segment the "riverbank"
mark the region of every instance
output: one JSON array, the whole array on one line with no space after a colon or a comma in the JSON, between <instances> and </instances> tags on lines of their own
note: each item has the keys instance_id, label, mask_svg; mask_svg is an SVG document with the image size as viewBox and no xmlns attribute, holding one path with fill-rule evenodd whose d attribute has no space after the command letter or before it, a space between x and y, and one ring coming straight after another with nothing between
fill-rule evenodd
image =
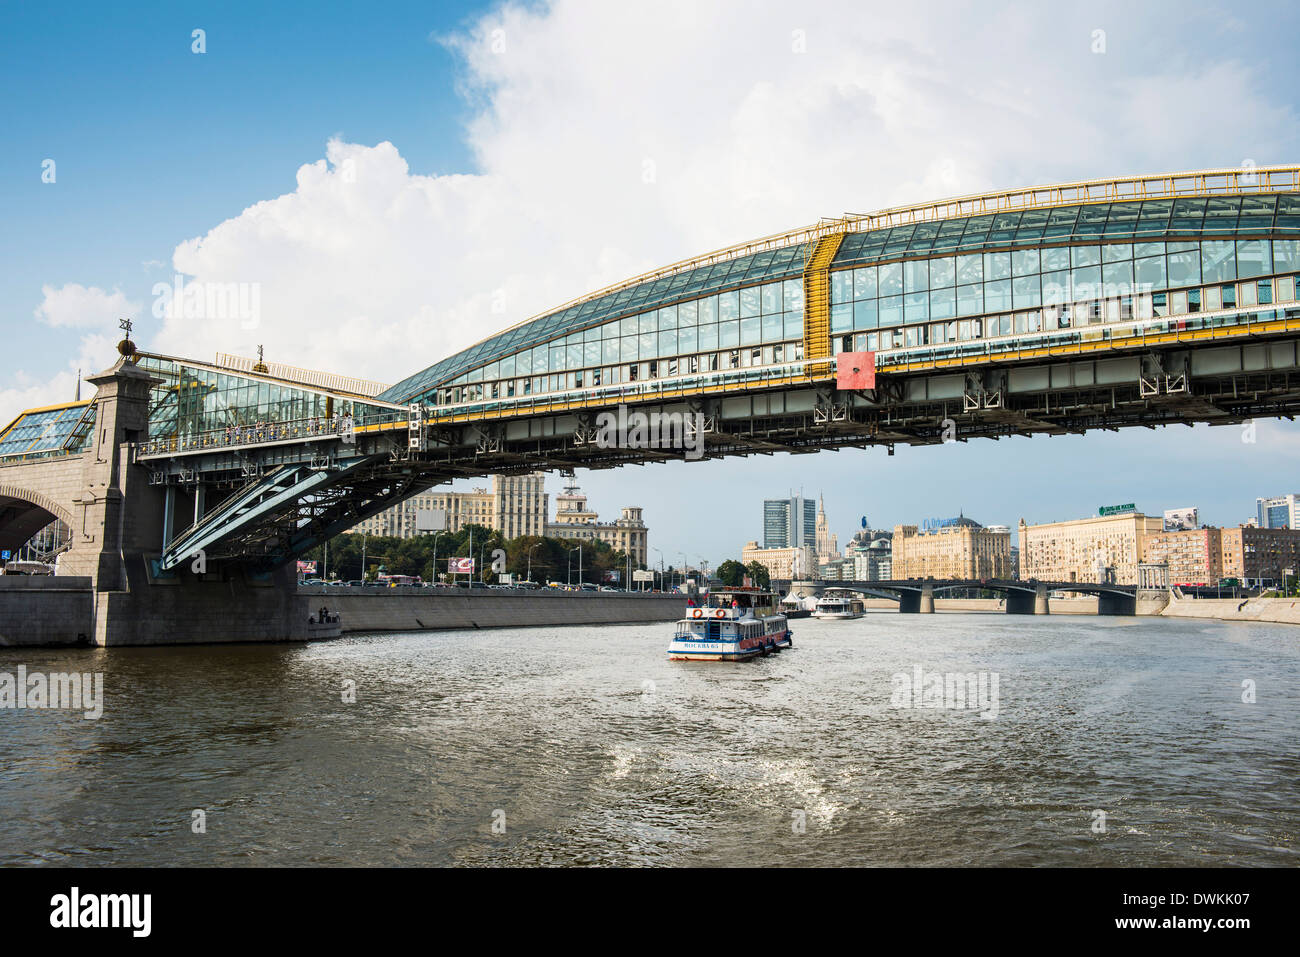
<instances>
[{"instance_id":1,"label":"riverbank","mask_svg":"<svg viewBox=\"0 0 1300 957\"><path fill-rule=\"evenodd\" d=\"M299 586L298 595L308 597L308 606L314 614L323 606L331 613L341 613L344 633L613 624L675 621L684 615L685 596L679 594L623 592L575 592L546 589L534 591L510 591L490 589L372 588L344 588L325 586Z\"/></svg>"},{"instance_id":2,"label":"riverbank","mask_svg":"<svg viewBox=\"0 0 1300 957\"><path fill-rule=\"evenodd\" d=\"M1300 600L1276 598L1226 599L1199 599L1171 596L1169 603L1159 614L1163 617L1193 618L1229 621L1262 622L1300 625Z\"/></svg>"}]
</instances>

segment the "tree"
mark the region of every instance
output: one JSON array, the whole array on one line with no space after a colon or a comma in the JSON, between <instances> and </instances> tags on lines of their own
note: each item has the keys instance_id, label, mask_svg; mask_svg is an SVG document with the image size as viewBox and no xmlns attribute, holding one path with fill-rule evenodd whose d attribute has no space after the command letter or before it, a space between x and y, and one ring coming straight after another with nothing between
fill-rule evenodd
<instances>
[{"instance_id":1,"label":"tree","mask_svg":"<svg viewBox=\"0 0 1300 957\"><path fill-rule=\"evenodd\" d=\"M733 587L740 587L743 583L743 579L747 572L746 566L738 561L730 559L723 562L718 568L716 573L718 578L724 586Z\"/></svg>"},{"instance_id":2,"label":"tree","mask_svg":"<svg viewBox=\"0 0 1300 957\"><path fill-rule=\"evenodd\" d=\"M746 568L746 572L752 580L755 586L764 589L769 589L771 584L769 571L764 565L755 560L750 563Z\"/></svg>"},{"instance_id":3,"label":"tree","mask_svg":"<svg viewBox=\"0 0 1300 957\"><path fill-rule=\"evenodd\" d=\"M625 553L612 549L606 542L591 540L580 541L536 536L526 536L506 541L498 531L473 525L473 554L469 547L471 527L466 526L455 532L425 535L405 539L352 533L341 534L329 542L329 571L342 579L368 577L367 573L377 565L394 574L423 576L428 581L446 573L448 557L475 558L476 566L475 579L491 582L495 579L493 552L501 548L505 553L505 570L522 579L528 574L530 549L532 577L536 582L551 579L566 580L571 567L574 581L602 582L611 570L624 571L627 559ZM324 547L318 547L303 557L323 560ZM363 542L365 547L367 569L361 569ZM582 544L581 573L576 549ZM432 568L435 551L439 567Z\"/></svg>"}]
</instances>

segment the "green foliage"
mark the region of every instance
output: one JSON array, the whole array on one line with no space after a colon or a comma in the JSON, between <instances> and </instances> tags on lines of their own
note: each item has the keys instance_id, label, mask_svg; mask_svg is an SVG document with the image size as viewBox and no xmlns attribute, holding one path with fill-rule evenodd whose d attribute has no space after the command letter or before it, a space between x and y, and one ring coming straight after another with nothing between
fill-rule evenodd
<instances>
[{"instance_id":1,"label":"green foliage","mask_svg":"<svg viewBox=\"0 0 1300 957\"><path fill-rule=\"evenodd\" d=\"M390 574L419 576L426 581L435 581L433 563L436 555L438 578L448 580L447 559L454 557L475 558L476 564L475 579L492 583L498 579L492 568L494 549L505 551L506 570L522 581L528 576L530 553L532 580L544 584L550 580L581 582L602 583L607 571L618 570L622 579L626 573L626 555L603 542L585 540L581 542L537 536L525 536L507 541L496 531L474 524L454 533L427 534L407 539L347 533L330 540L328 551L328 569L324 567L325 548L314 549L304 557L317 560L319 569L334 578L352 580L362 577L363 536L367 572L376 571L380 565ZM578 549L581 544L581 577ZM471 527L473 548L470 553Z\"/></svg>"},{"instance_id":2,"label":"green foliage","mask_svg":"<svg viewBox=\"0 0 1300 957\"><path fill-rule=\"evenodd\" d=\"M739 587L743 582L743 578L747 571L746 567L740 561L729 559L720 564L715 575L726 587Z\"/></svg>"},{"instance_id":3,"label":"green foliage","mask_svg":"<svg viewBox=\"0 0 1300 957\"><path fill-rule=\"evenodd\" d=\"M753 561L746 567L746 571L752 580L755 586L764 589L770 588L771 581L768 569L762 564L757 561Z\"/></svg>"}]
</instances>

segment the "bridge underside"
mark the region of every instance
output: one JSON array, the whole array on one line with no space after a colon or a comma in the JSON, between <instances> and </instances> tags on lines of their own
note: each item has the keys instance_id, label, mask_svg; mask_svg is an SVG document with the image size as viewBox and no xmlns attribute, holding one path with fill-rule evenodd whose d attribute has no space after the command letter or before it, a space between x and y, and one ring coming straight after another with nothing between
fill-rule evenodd
<instances>
[{"instance_id":1,"label":"bridge underside","mask_svg":"<svg viewBox=\"0 0 1300 957\"><path fill-rule=\"evenodd\" d=\"M137 455L137 461L151 471L151 484L175 488L184 496L201 486L208 490L201 524L169 538L164 567L178 567L195 548L202 547L209 559L232 559L270 567L288 562L355 523L429 487L456 479L542 470L595 469L670 461L878 446L935 445L975 438L1077 434L1090 430L1194 424L1233 425L1261 417L1292 417L1300 412L1300 339L1292 335L1239 338L1229 345L1083 353L1030 365L1010 358L967 370L918 369L878 375L876 390L838 392L832 379L755 383L738 394L686 394L626 399L628 409L649 416L650 447L627 448L624 440L602 441L599 415L618 411L618 399L540 408L522 415L430 418L415 437L405 424L357 435L355 446L342 446L335 436L259 449ZM664 447L654 447L656 415L661 429L677 424ZM256 508L212 505L220 499L256 499Z\"/></svg>"},{"instance_id":2,"label":"bridge underside","mask_svg":"<svg viewBox=\"0 0 1300 957\"><path fill-rule=\"evenodd\" d=\"M58 517L46 509L23 500L0 496L0 549L15 551L20 548L47 525Z\"/></svg>"}]
</instances>

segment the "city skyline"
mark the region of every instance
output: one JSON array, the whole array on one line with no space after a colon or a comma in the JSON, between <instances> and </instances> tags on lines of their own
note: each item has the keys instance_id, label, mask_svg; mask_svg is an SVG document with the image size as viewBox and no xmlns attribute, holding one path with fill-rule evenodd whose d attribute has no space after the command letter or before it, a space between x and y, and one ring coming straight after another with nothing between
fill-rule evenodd
<instances>
[{"instance_id":1,"label":"city skyline","mask_svg":"<svg viewBox=\"0 0 1300 957\"><path fill-rule=\"evenodd\" d=\"M966 515L986 526L1001 525L1014 529L1021 518L1034 525L1094 516L1100 506L1133 503L1145 514L1159 516L1167 509L1197 506L1201 525L1235 527L1256 517L1256 499L1288 495L1286 484L1300 473L1300 453L1293 444L1282 456L1296 468L1281 471L1271 479L1245 466L1231 484L1194 480L1196 458L1206 441L1194 432L1209 433L1220 456L1234 451L1234 441L1248 457L1258 443L1288 441L1267 427L1293 424L1258 422L1255 443L1242 443L1243 428L1199 426L1102 434L1097 438L1113 440L1129 435L1141 440L1111 454L1139 471L1163 461L1188 478L1182 483L1140 488L1141 483L1118 475L1090 485L1106 469L1086 450L1070 460L1075 467L1061 488L1069 493L1028 508L1015 508L1016 489L999 488L996 480L985 483L976 469L976 483L955 490L942 469L932 467L925 460L951 453L961 457L955 471L965 473L969 461L981 462L1008 449L1016 449L1012 461L1034 469L1045 481L1053 469L1027 453L1030 441L1083 445L1076 438L960 443L931 448L898 448L892 458L882 449L823 453L818 460L822 478L828 470L819 464L837 465L845 459L875 456L904 473L889 480L896 492L879 498L853 492L852 473L841 483L792 485L807 498L825 498L830 531L838 535L842 549L866 516L872 528L891 530L899 524L920 524L924 518ZM652 539L667 557L685 551L693 564L699 555L714 563L738 555L747 540L763 541L762 510L763 501L789 495L790 488L747 487L746 497L728 496L721 502L708 496L708 487L661 505L662 499L650 494L634 502L617 479L623 470L576 470L576 481L603 512L634 504L644 507ZM691 476L707 468L744 473L749 459L692 464L679 481L689 485ZM566 482L557 472L546 474L546 491L553 496ZM467 490L480 480L463 480L439 488ZM671 470L685 469L686 463L666 463L656 468ZM1079 471L1085 464L1097 470L1095 475Z\"/></svg>"}]
</instances>

